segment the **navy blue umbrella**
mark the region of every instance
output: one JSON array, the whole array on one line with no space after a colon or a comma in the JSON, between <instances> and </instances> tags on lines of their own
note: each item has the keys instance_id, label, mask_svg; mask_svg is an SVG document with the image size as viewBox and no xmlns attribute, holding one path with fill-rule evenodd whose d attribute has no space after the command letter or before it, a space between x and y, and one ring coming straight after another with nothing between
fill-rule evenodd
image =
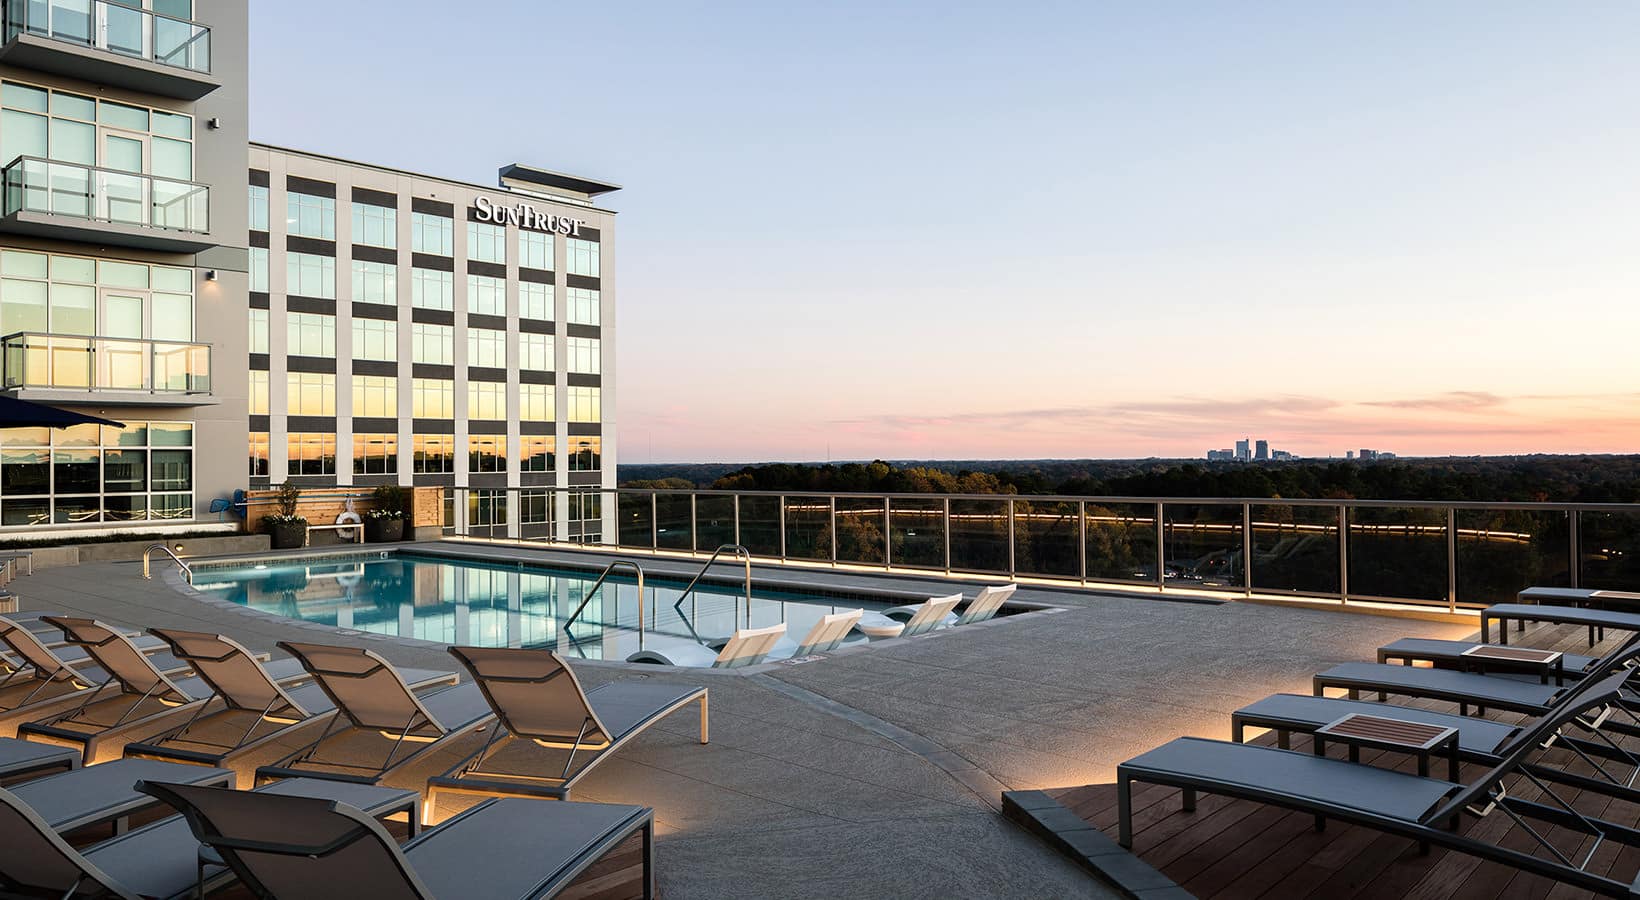
<instances>
[{"instance_id":1,"label":"navy blue umbrella","mask_svg":"<svg viewBox=\"0 0 1640 900\"><path fill-rule=\"evenodd\" d=\"M61 409L54 407L0 395L0 428L39 427L56 428L87 424L95 424L121 427L123 423Z\"/></svg>"}]
</instances>

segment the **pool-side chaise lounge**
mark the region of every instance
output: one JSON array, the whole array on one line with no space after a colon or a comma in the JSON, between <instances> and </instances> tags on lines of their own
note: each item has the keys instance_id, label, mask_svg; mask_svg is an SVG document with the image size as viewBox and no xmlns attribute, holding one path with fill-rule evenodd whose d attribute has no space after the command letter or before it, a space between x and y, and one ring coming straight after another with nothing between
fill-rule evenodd
<instances>
[{"instance_id":1,"label":"pool-side chaise lounge","mask_svg":"<svg viewBox=\"0 0 1640 900\"><path fill-rule=\"evenodd\" d=\"M629 655L626 661L700 668L738 668L760 664L766 660L786 633L786 626L782 623L773 626L738 630L717 650L699 642L682 637L654 634L644 635L645 648Z\"/></svg>"},{"instance_id":2,"label":"pool-side chaise lounge","mask_svg":"<svg viewBox=\"0 0 1640 900\"><path fill-rule=\"evenodd\" d=\"M871 638L911 637L928 632L947 625L954 609L963 598L959 593L947 596L931 598L923 603L891 610L901 617L897 618L885 612L867 611L855 626L857 630ZM955 624L954 616L948 624Z\"/></svg>"},{"instance_id":3,"label":"pool-side chaise lounge","mask_svg":"<svg viewBox=\"0 0 1640 900\"><path fill-rule=\"evenodd\" d=\"M430 809L439 793L449 793L566 799L581 778L647 728L690 703L699 702L700 744L708 743L708 691L705 687L675 685L653 680L608 682L587 692L562 658L546 649L453 647L448 650L465 667L495 713L499 726L490 730L483 747L442 774L428 780L428 800ZM532 746L522 753L501 754L502 749L515 742Z\"/></svg>"},{"instance_id":4,"label":"pool-side chaise lounge","mask_svg":"<svg viewBox=\"0 0 1640 900\"><path fill-rule=\"evenodd\" d=\"M0 640L11 652L4 677L0 679L0 719L16 719L58 706L75 698L106 693L117 687L107 671L91 663L91 658L82 647L74 646L72 655L67 648L53 648L42 641L39 633L12 618L0 617ZM187 670L186 665L160 654L150 661L168 675L184 674ZM50 632L60 633L60 629L50 625Z\"/></svg>"},{"instance_id":5,"label":"pool-side chaise lounge","mask_svg":"<svg viewBox=\"0 0 1640 900\"><path fill-rule=\"evenodd\" d=\"M356 900L363 897L389 897L425 900L548 898L559 893L591 865L631 837L642 835L642 897L653 897L653 812L636 806L509 799L485 801L399 846L376 820L343 802L144 782L141 788L179 808L197 840L215 851L249 888L264 897L312 900Z\"/></svg>"}]
</instances>

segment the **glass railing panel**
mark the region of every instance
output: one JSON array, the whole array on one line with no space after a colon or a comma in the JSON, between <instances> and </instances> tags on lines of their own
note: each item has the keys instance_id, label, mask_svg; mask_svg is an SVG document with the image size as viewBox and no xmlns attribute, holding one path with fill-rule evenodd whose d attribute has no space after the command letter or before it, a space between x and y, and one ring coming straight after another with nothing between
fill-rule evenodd
<instances>
[{"instance_id":1,"label":"glass railing panel","mask_svg":"<svg viewBox=\"0 0 1640 900\"><path fill-rule=\"evenodd\" d=\"M1628 591L1640 591L1640 513L1618 512L1585 512L1580 512L1580 586L1587 588Z\"/></svg>"},{"instance_id":2,"label":"glass railing panel","mask_svg":"<svg viewBox=\"0 0 1640 900\"><path fill-rule=\"evenodd\" d=\"M796 559L829 560L831 555L830 540L830 509L829 498L822 496L807 496L787 495L785 499L785 536L787 557Z\"/></svg>"},{"instance_id":3,"label":"glass railing panel","mask_svg":"<svg viewBox=\"0 0 1640 900\"><path fill-rule=\"evenodd\" d=\"M88 388L92 386L93 359L91 341L86 339L60 338L50 338L49 343L50 369L43 373L46 377L40 383L55 387L78 388Z\"/></svg>"},{"instance_id":4,"label":"glass railing panel","mask_svg":"<svg viewBox=\"0 0 1640 900\"><path fill-rule=\"evenodd\" d=\"M31 17L29 30L33 33L45 35L58 39L88 45L92 44L93 26L93 4L88 0L50 0L45 11L47 15L46 21L37 23ZM31 13L40 8L41 4L31 3L28 8Z\"/></svg>"},{"instance_id":5,"label":"glass railing panel","mask_svg":"<svg viewBox=\"0 0 1640 900\"><path fill-rule=\"evenodd\" d=\"M1349 510L1348 585L1350 595L1427 602L1445 602L1447 598L1447 555L1446 510L1434 508L1357 507Z\"/></svg>"},{"instance_id":6,"label":"glass railing panel","mask_svg":"<svg viewBox=\"0 0 1640 900\"><path fill-rule=\"evenodd\" d=\"M652 547L654 535L654 521L650 495L646 493L617 492L616 499L618 507L618 542L619 546L638 547Z\"/></svg>"},{"instance_id":7,"label":"glass railing panel","mask_svg":"<svg viewBox=\"0 0 1640 900\"><path fill-rule=\"evenodd\" d=\"M12 161L3 174L5 214L22 210L195 232L209 231L209 187L190 182L154 178L144 174L22 157Z\"/></svg>"},{"instance_id":8,"label":"glass railing panel","mask_svg":"<svg viewBox=\"0 0 1640 900\"><path fill-rule=\"evenodd\" d=\"M1261 592L1336 595L1341 592L1339 514L1337 507L1324 506L1256 505L1251 506L1252 543L1251 578L1253 590Z\"/></svg>"},{"instance_id":9,"label":"glass railing panel","mask_svg":"<svg viewBox=\"0 0 1640 900\"><path fill-rule=\"evenodd\" d=\"M1075 501L1038 501L1019 499L1014 502L1014 548L1015 568L1016 572L1054 577L1075 578L1080 576L1080 543L1079 507Z\"/></svg>"},{"instance_id":10,"label":"glass railing panel","mask_svg":"<svg viewBox=\"0 0 1640 900\"><path fill-rule=\"evenodd\" d=\"M33 209L48 209L51 213L90 218L93 214L93 172L85 167L66 164L49 164L28 160L24 164L25 195ZM50 192L43 206L35 192L43 189Z\"/></svg>"},{"instance_id":11,"label":"glass railing panel","mask_svg":"<svg viewBox=\"0 0 1640 900\"><path fill-rule=\"evenodd\" d=\"M964 500L952 499L951 504L951 566L954 570L1007 573L1009 570L1008 500Z\"/></svg>"},{"instance_id":12,"label":"glass railing panel","mask_svg":"<svg viewBox=\"0 0 1640 900\"><path fill-rule=\"evenodd\" d=\"M1245 574L1242 539L1242 506L1230 504L1164 504L1164 545L1167 583L1183 587L1224 588L1243 588Z\"/></svg>"},{"instance_id":13,"label":"glass railing panel","mask_svg":"<svg viewBox=\"0 0 1640 900\"><path fill-rule=\"evenodd\" d=\"M211 33L209 29L195 23L155 15L153 22L153 57L155 61L200 72L210 72Z\"/></svg>"},{"instance_id":14,"label":"glass railing panel","mask_svg":"<svg viewBox=\"0 0 1640 900\"><path fill-rule=\"evenodd\" d=\"M145 47L145 16L143 11L115 4L99 4L102 17L102 47L116 53L141 58L146 56Z\"/></svg>"},{"instance_id":15,"label":"glass railing panel","mask_svg":"<svg viewBox=\"0 0 1640 900\"><path fill-rule=\"evenodd\" d=\"M1457 515L1457 599L1460 604L1482 606L1515 601L1518 591L1531 586L1568 586L1570 582L1570 513L1558 511L1511 510L1459 510Z\"/></svg>"},{"instance_id":16,"label":"glass railing panel","mask_svg":"<svg viewBox=\"0 0 1640 900\"><path fill-rule=\"evenodd\" d=\"M734 521L734 497L725 495L697 494L697 526L696 549L708 553L720 546L736 543Z\"/></svg>"},{"instance_id":17,"label":"glass railing panel","mask_svg":"<svg viewBox=\"0 0 1640 900\"><path fill-rule=\"evenodd\" d=\"M779 557L781 548L780 517L780 499L778 495L746 494L739 497L741 542L754 556Z\"/></svg>"},{"instance_id":18,"label":"glass railing panel","mask_svg":"<svg viewBox=\"0 0 1640 900\"><path fill-rule=\"evenodd\" d=\"M892 550L893 566L918 567L941 569L945 568L945 528L942 499L932 500L893 498L891 502L890 535Z\"/></svg>"},{"instance_id":19,"label":"glass railing panel","mask_svg":"<svg viewBox=\"0 0 1640 900\"><path fill-rule=\"evenodd\" d=\"M836 501L837 518L836 522L837 560L843 562L882 565L885 560L885 500L875 498L838 497ZM893 564L898 565L902 562L896 553Z\"/></svg>"},{"instance_id":20,"label":"glass railing panel","mask_svg":"<svg viewBox=\"0 0 1640 900\"><path fill-rule=\"evenodd\" d=\"M1155 504L1128 504L1106 503L1091 500L1086 502L1087 536L1087 575L1091 580L1155 582L1157 566Z\"/></svg>"},{"instance_id":21,"label":"glass railing panel","mask_svg":"<svg viewBox=\"0 0 1640 900\"><path fill-rule=\"evenodd\" d=\"M686 494L656 494L655 498L656 542L659 549L692 550L694 542L690 496Z\"/></svg>"},{"instance_id":22,"label":"glass railing panel","mask_svg":"<svg viewBox=\"0 0 1640 900\"><path fill-rule=\"evenodd\" d=\"M98 379L97 386L101 388L123 390L146 390L147 386L149 348L139 341L98 341Z\"/></svg>"}]
</instances>

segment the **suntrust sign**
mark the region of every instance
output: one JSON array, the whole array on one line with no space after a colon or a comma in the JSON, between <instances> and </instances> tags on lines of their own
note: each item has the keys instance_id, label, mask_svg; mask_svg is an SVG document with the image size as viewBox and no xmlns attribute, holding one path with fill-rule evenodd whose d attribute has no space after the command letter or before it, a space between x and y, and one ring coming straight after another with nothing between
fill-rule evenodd
<instances>
[{"instance_id":1,"label":"suntrust sign","mask_svg":"<svg viewBox=\"0 0 1640 900\"><path fill-rule=\"evenodd\" d=\"M474 203L473 212L475 221L511 225L550 232L555 232L574 237L578 236L585 220L544 213L529 205L522 203L509 207L496 206L488 197L479 196Z\"/></svg>"}]
</instances>

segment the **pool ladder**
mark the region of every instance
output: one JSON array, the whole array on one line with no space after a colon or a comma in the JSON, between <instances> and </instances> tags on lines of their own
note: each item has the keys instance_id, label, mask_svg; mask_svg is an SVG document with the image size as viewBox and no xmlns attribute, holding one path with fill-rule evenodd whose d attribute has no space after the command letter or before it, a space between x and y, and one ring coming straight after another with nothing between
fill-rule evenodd
<instances>
[{"instance_id":1,"label":"pool ladder","mask_svg":"<svg viewBox=\"0 0 1640 900\"><path fill-rule=\"evenodd\" d=\"M681 605L694 591L701 580L712 566L725 551L732 551L735 560L744 563L744 591L746 603L746 618L749 628L751 613L751 567L752 557L747 548L737 544L724 544L715 549L706 563L686 587L674 605L674 609L681 613Z\"/></svg>"},{"instance_id":2,"label":"pool ladder","mask_svg":"<svg viewBox=\"0 0 1640 900\"><path fill-rule=\"evenodd\" d=\"M142 557L142 574L145 579L151 579L151 555L155 550L159 550L172 559L177 566L191 582L192 572L190 567L168 547L162 543L155 543L144 550Z\"/></svg>"},{"instance_id":3,"label":"pool ladder","mask_svg":"<svg viewBox=\"0 0 1640 900\"><path fill-rule=\"evenodd\" d=\"M608 565L585 594L582 600L575 610L562 626L565 631L573 624L592 598L613 572L620 568L629 568L636 574L638 593L638 628L641 638L644 628L644 572L637 563L627 560L616 560Z\"/></svg>"}]
</instances>

